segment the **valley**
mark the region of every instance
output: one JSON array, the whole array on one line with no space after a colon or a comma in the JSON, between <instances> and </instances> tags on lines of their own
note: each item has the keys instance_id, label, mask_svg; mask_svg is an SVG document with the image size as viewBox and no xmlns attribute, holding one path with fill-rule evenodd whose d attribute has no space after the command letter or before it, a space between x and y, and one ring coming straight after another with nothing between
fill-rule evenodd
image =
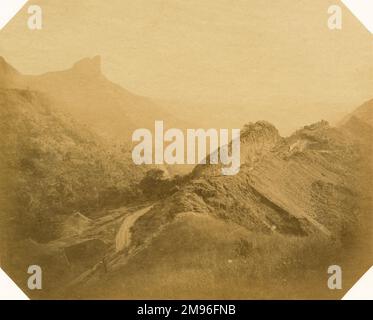
<instances>
[{"instance_id":1,"label":"valley","mask_svg":"<svg viewBox=\"0 0 373 320\"><path fill-rule=\"evenodd\" d=\"M134 127L154 125L154 118L169 118L176 123L178 119L140 97L134 95L105 79L100 70L100 58L81 60L69 70L37 76L24 76L1 59L0 90L0 191L1 265L32 298L63 298L162 299L191 298L198 299L339 298L372 263L372 174L373 100L368 101L334 127L324 120L303 127L287 137L282 137L276 127L267 121L247 122L240 131L240 171L234 176L221 175L222 164L199 164L184 174L170 174L171 166L138 166L133 163L127 138ZM342 291L332 291L327 288L327 267L336 264L342 266L345 284ZM26 288L28 265L40 265L44 275L42 291L31 291ZM147 107L157 111L149 115Z\"/></svg>"}]
</instances>

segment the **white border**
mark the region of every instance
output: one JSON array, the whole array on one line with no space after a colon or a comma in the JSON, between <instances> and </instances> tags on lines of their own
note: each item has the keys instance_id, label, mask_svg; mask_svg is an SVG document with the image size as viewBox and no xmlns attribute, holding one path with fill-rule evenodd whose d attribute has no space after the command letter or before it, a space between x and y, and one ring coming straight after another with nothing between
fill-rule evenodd
<instances>
[{"instance_id":1,"label":"white border","mask_svg":"<svg viewBox=\"0 0 373 320\"><path fill-rule=\"evenodd\" d=\"M369 32L373 34L373 1L371 0L341 0L344 4L354 15L369 31Z\"/></svg>"},{"instance_id":2,"label":"white border","mask_svg":"<svg viewBox=\"0 0 373 320\"><path fill-rule=\"evenodd\" d=\"M23 7L28 1L29 0L0 0L0 30L4 28L10 21Z\"/></svg>"}]
</instances>

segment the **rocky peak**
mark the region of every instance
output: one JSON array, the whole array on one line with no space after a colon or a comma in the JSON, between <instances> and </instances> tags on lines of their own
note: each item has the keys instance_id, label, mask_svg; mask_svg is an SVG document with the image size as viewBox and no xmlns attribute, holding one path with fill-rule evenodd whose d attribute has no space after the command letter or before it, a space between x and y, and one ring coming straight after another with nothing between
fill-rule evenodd
<instances>
[{"instance_id":1,"label":"rocky peak","mask_svg":"<svg viewBox=\"0 0 373 320\"><path fill-rule=\"evenodd\" d=\"M278 130L270 123L266 121L259 121L255 123L247 123L241 131L241 163L245 163L252 167L265 155L272 150L275 145L281 140Z\"/></svg>"},{"instance_id":2,"label":"rocky peak","mask_svg":"<svg viewBox=\"0 0 373 320\"><path fill-rule=\"evenodd\" d=\"M299 138L314 140L316 139L317 140L324 136L324 133L329 129L331 128L328 122L324 120L321 120L321 121L305 126L293 134L292 137Z\"/></svg>"},{"instance_id":3,"label":"rocky peak","mask_svg":"<svg viewBox=\"0 0 373 320\"><path fill-rule=\"evenodd\" d=\"M259 121L255 123L247 123L241 131L241 142L244 143L259 143L257 142L263 143L266 141L270 143L276 143L280 138L278 130L270 123L266 121Z\"/></svg>"},{"instance_id":4,"label":"rocky peak","mask_svg":"<svg viewBox=\"0 0 373 320\"><path fill-rule=\"evenodd\" d=\"M340 135L331 127L327 121L321 119L321 121L305 126L297 131L286 139L286 155L302 152L310 149L313 150L323 150L323 152L329 149L334 145L342 143L340 140Z\"/></svg>"},{"instance_id":5,"label":"rocky peak","mask_svg":"<svg viewBox=\"0 0 373 320\"><path fill-rule=\"evenodd\" d=\"M310 131L317 130L327 128L331 127L330 126L328 121L322 120L321 121L314 123L310 125L304 127L305 130L312 130Z\"/></svg>"},{"instance_id":6,"label":"rocky peak","mask_svg":"<svg viewBox=\"0 0 373 320\"><path fill-rule=\"evenodd\" d=\"M101 58L100 56L96 56L92 58L85 58L81 60L80 60L74 64L72 70L77 73L92 76L97 76L101 75Z\"/></svg>"}]
</instances>

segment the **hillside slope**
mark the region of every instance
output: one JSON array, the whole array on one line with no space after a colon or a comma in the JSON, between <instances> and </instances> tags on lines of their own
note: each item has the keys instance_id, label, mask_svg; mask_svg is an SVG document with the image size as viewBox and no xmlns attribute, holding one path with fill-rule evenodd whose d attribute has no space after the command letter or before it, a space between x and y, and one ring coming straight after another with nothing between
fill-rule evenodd
<instances>
[{"instance_id":1,"label":"hillside slope","mask_svg":"<svg viewBox=\"0 0 373 320\"><path fill-rule=\"evenodd\" d=\"M13 213L9 213L9 217L18 225L19 233L22 237L32 236L41 240L54 238L53 220L65 214L71 214L75 211L90 212L109 205L116 205L128 201L137 196L135 185L141 178L143 173L142 169L132 164L126 152L108 145L94 134L54 108L49 99L42 94L34 91L14 89L0 89L0 143L2 170L1 174L2 180L8 183L2 187L5 194L12 199L8 202L13 204Z\"/></svg>"},{"instance_id":2,"label":"hillside slope","mask_svg":"<svg viewBox=\"0 0 373 320\"><path fill-rule=\"evenodd\" d=\"M338 125L341 126L345 125L353 116L366 124L371 126L373 129L373 99L367 101L351 113L342 119Z\"/></svg>"},{"instance_id":3,"label":"hillside slope","mask_svg":"<svg viewBox=\"0 0 373 320\"><path fill-rule=\"evenodd\" d=\"M191 181L154 210L154 214L165 220L169 217L185 211L209 212L224 219L233 221L253 231L271 232L301 236L317 233L327 236L336 236L354 221L354 216L350 214L355 208L353 185L354 179L353 163L358 159L358 153L353 144L342 134L323 122L302 129L287 139L280 139L269 123L264 126L262 122L248 127L250 132L244 132L241 136L243 151L247 155L242 160L240 173L235 176L223 176L216 174L215 165L198 166L193 173ZM268 147L263 149L263 144Z\"/></svg>"},{"instance_id":4,"label":"hillside slope","mask_svg":"<svg viewBox=\"0 0 373 320\"><path fill-rule=\"evenodd\" d=\"M79 282L79 286L67 290L86 297L141 298L303 298L340 298L344 293L328 290L325 284L325 271L332 263L344 265L346 290L364 272L367 264L371 263L368 253L372 243L364 240L361 226L365 226L372 206L367 195L372 182L362 183L361 179L368 174L364 150L346 131L330 127L325 120L303 128L287 138L282 138L271 124L262 121L245 127L241 135L242 149L242 167L237 176L222 176L218 174L219 166L211 165L198 166L186 181L177 186L173 194L155 204L151 210L137 220L132 228L131 247L119 253L108 253L106 271L97 268L90 276L90 282Z\"/></svg>"}]
</instances>

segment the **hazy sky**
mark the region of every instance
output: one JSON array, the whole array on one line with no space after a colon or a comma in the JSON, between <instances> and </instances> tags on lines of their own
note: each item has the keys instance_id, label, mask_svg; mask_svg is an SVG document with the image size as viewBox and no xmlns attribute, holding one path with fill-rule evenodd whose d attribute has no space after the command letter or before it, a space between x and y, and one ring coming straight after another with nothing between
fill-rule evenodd
<instances>
[{"instance_id":1,"label":"hazy sky","mask_svg":"<svg viewBox=\"0 0 373 320\"><path fill-rule=\"evenodd\" d=\"M343 30L334 32L327 28L328 6L339 1L317 0L109 0L64 1L32 1L32 4L40 4L43 10L44 24L42 31L29 31L26 25L27 11L23 10L0 34L0 54L23 73L40 73L48 71L69 68L75 61L87 56L102 55L103 71L108 78L134 92L146 96L191 103L202 103L243 106L252 104L285 108L308 107L316 105L320 108L357 106L363 101L373 97L373 47L372 36L347 9L343 6Z\"/></svg>"}]
</instances>

